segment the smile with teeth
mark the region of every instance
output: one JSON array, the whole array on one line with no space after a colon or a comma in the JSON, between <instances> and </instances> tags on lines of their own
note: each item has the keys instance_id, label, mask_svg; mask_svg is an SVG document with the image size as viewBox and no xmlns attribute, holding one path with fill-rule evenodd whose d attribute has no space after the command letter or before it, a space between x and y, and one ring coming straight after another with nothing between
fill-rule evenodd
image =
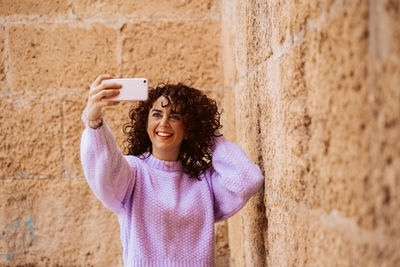
<instances>
[{"instance_id":1,"label":"smile with teeth","mask_svg":"<svg viewBox=\"0 0 400 267\"><path fill-rule=\"evenodd\" d=\"M174 134L170 133L161 131L157 131L159 132L156 132L157 136L158 136L163 139L166 139L172 136Z\"/></svg>"}]
</instances>

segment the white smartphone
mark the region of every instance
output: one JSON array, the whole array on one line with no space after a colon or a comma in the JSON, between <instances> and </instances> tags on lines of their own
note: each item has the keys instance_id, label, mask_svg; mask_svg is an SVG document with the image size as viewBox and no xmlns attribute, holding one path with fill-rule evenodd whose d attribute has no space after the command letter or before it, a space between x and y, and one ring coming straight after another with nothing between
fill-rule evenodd
<instances>
[{"instance_id":1,"label":"white smartphone","mask_svg":"<svg viewBox=\"0 0 400 267\"><path fill-rule=\"evenodd\" d=\"M148 82L146 78L122 78L120 79L107 79L102 81L102 84L106 84L115 83L121 84L122 88L120 89L120 93L118 96L111 98L107 98L108 101L119 101L146 100L148 96Z\"/></svg>"}]
</instances>

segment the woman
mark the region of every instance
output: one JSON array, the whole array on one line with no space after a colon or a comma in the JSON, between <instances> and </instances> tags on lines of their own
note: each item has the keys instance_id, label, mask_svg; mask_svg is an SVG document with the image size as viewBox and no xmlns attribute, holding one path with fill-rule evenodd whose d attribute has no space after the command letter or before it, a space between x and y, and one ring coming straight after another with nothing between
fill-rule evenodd
<instances>
[{"instance_id":1,"label":"woman","mask_svg":"<svg viewBox=\"0 0 400 267\"><path fill-rule=\"evenodd\" d=\"M128 134L128 155L123 155L118 147L111 131L102 118L102 107L119 104L101 99L118 95L120 87L118 84L102 85L101 81L112 77L103 75L98 77L91 87L87 104L83 117L86 126L81 138L81 161L88 183L95 194L105 206L117 214L120 224L121 237L125 266L214 266L214 223L227 218L236 213L263 184L263 177L258 166L252 163L241 149L217 133L220 126L219 115L215 102L204 95L198 90L181 84L160 86L150 90L148 100L140 102L138 107L130 112L132 123L125 125L124 132Z\"/></svg>"}]
</instances>

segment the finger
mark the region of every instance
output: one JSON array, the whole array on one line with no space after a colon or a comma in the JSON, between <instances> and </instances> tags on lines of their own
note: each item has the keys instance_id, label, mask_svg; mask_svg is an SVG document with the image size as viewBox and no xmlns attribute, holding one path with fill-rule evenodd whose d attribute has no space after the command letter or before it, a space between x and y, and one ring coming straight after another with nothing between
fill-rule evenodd
<instances>
[{"instance_id":1,"label":"finger","mask_svg":"<svg viewBox=\"0 0 400 267\"><path fill-rule=\"evenodd\" d=\"M106 89L108 90L103 90L96 94L93 98L94 101L99 101L105 98L109 98L117 96L120 92L119 89Z\"/></svg>"},{"instance_id":2,"label":"finger","mask_svg":"<svg viewBox=\"0 0 400 267\"><path fill-rule=\"evenodd\" d=\"M102 74L100 75L99 75L93 83L91 87L95 87L99 85L100 85L101 82L105 79L109 79L113 78L113 76L109 74Z\"/></svg>"},{"instance_id":3,"label":"finger","mask_svg":"<svg viewBox=\"0 0 400 267\"><path fill-rule=\"evenodd\" d=\"M105 100L103 99L101 102L101 107L114 106L119 104L120 102L121 101L117 101Z\"/></svg>"},{"instance_id":4,"label":"finger","mask_svg":"<svg viewBox=\"0 0 400 267\"><path fill-rule=\"evenodd\" d=\"M117 83L112 83L108 84L101 84L98 86L92 89L89 93L89 95L96 95L102 91L107 90L114 89L118 90L122 88L122 85Z\"/></svg>"},{"instance_id":5,"label":"finger","mask_svg":"<svg viewBox=\"0 0 400 267\"><path fill-rule=\"evenodd\" d=\"M113 75L107 74L102 74L98 76L95 82L95 86L96 86L100 85L103 80L108 79L112 79L113 77Z\"/></svg>"},{"instance_id":6,"label":"finger","mask_svg":"<svg viewBox=\"0 0 400 267\"><path fill-rule=\"evenodd\" d=\"M112 106L117 105L121 103L121 101L103 101L108 104L106 105L108 106Z\"/></svg>"}]
</instances>

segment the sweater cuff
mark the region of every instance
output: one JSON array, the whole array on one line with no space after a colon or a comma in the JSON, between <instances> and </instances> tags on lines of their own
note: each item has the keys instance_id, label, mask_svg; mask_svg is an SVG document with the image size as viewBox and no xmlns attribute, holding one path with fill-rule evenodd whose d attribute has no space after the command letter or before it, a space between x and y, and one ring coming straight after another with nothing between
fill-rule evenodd
<instances>
[{"instance_id":1,"label":"sweater cuff","mask_svg":"<svg viewBox=\"0 0 400 267\"><path fill-rule=\"evenodd\" d=\"M115 137L113 136L112 131L103 119L103 125L95 129L92 128L86 124L84 132L86 132L92 138L94 138L94 143L93 143L99 150L99 151L104 149L104 146L108 147L110 153L118 153L119 149L116 143Z\"/></svg>"},{"instance_id":2,"label":"sweater cuff","mask_svg":"<svg viewBox=\"0 0 400 267\"><path fill-rule=\"evenodd\" d=\"M85 124L85 128L89 130L90 131L99 131L103 128L104 128L105 121L103 120L105 119L102 119L102 123L99 127L95 128L91 128L86 122Z\"/></svg>"}]
</instances>

